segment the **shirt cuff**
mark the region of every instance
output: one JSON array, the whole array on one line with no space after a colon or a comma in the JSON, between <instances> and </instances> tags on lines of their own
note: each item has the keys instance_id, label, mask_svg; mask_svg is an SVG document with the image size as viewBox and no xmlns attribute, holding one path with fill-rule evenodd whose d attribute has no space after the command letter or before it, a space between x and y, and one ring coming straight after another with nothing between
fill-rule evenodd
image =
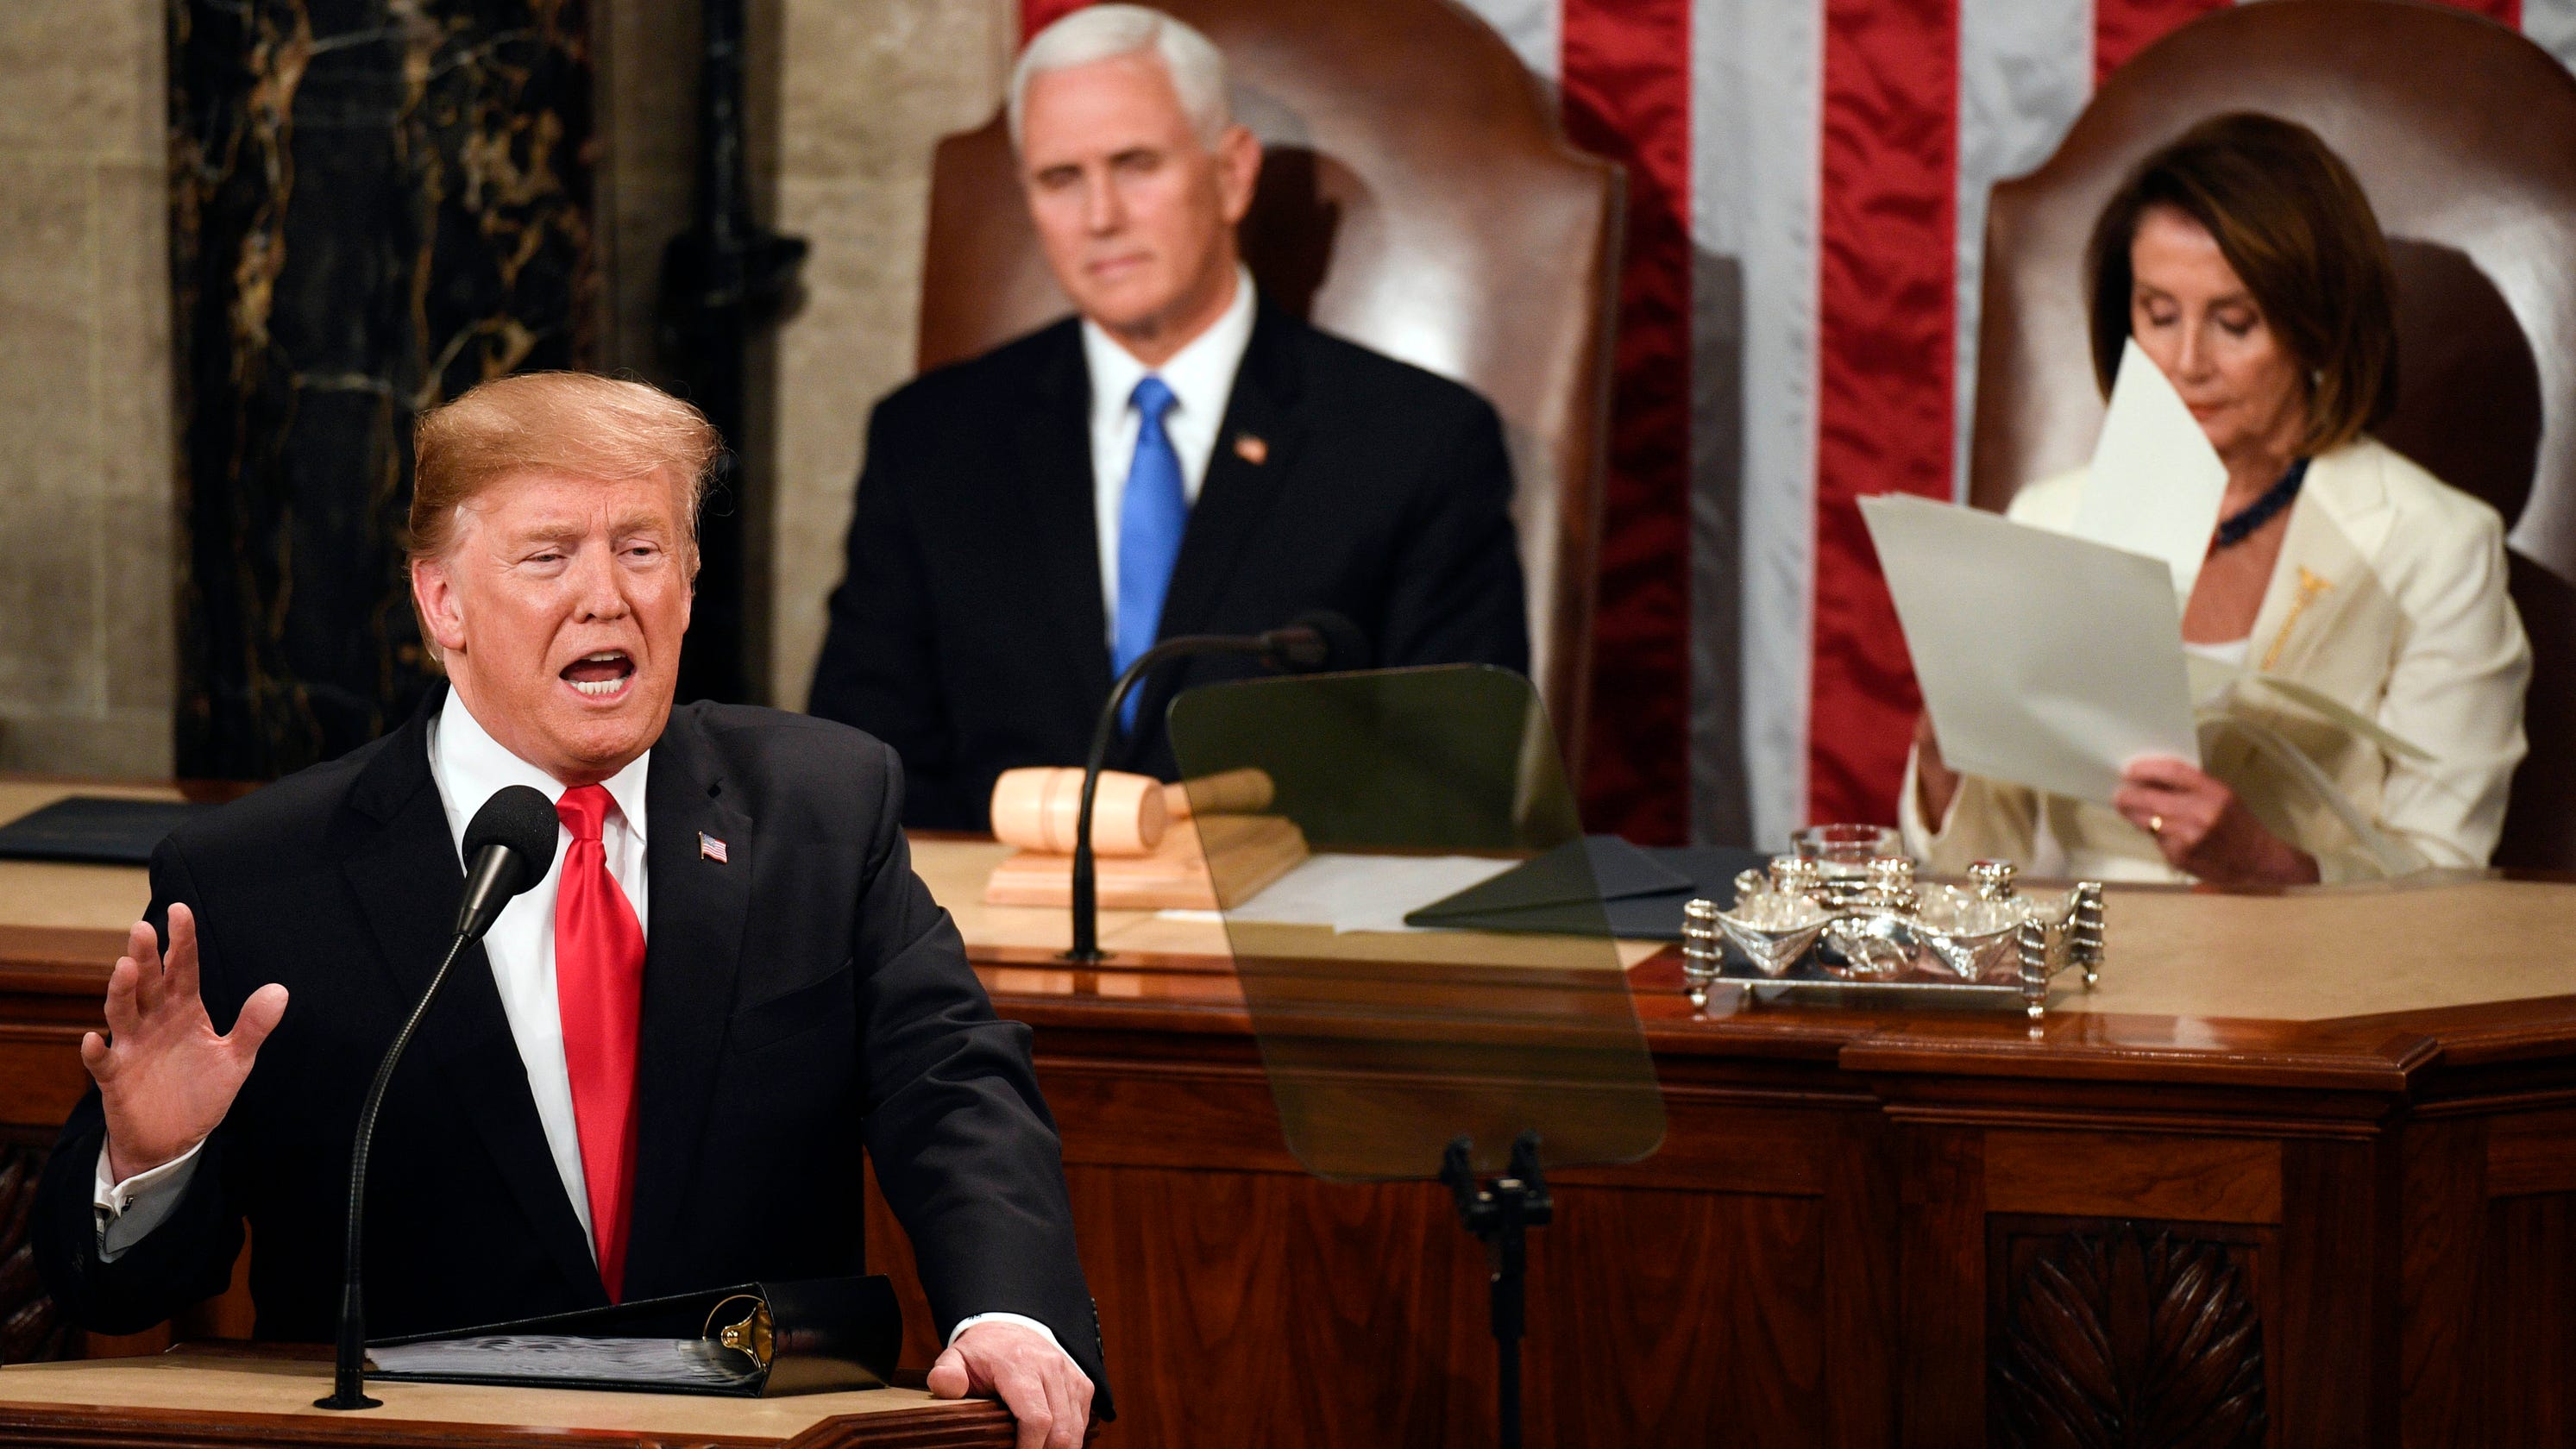
<instances>
[{"instance_id":1,"label":"shirt cuff","mask_svg":"<svg viewBox=\"0 0 2576 1449\"><path fill-rule=\"evenodd\" d=\"M969 1316L960 1320L948 1337L948 1343L953 1345L957 1338L969 1328L985 1322L1005 1322L1019 1325L1034 1331L1045 1339L1048 1344L1071 1361L1057 1337L1046 1324L1021 1315L1004 1312L996 1312Z\"/></svg>"},{"instance_id":2,"label":"shirt cuff","mask_svg":"<svg viewBox=\"0 0 2576 1449\"><path fill-rule=\"evenodd\" d=\"M111 1263L164 1222L183 1198L203 1146L202 1140L180 1157L120 1181L112 1181L108 1147L103 1142L94 1171L93 1204L97 1226L100 1261Z\"/></svg>"}]
</instances>

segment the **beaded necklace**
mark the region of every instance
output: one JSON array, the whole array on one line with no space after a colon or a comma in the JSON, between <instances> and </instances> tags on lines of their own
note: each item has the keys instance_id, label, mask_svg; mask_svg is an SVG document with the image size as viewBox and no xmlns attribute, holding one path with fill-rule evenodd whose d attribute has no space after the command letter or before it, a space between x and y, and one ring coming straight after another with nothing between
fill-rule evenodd
<instances>
[{"instance_id":1,"label":"beaded necklace","mask_svg":"<svg viewBox=\"0 0 2576 1449\"><path fill-rule=\"evenodd\" d=\"M2296 459L2279 481L2246 507L2221 521L2216 530L2211 547L2213 552L2239 544L2262 527L2291 503L2300 492L2310 459Z\"/></svg>"}]
</instances>

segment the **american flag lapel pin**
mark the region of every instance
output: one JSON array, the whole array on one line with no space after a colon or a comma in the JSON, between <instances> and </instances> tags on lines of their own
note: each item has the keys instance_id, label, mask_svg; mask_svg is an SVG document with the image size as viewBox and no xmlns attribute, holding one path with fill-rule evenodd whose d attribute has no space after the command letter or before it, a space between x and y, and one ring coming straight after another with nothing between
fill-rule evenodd
<instances>
[{"instance_id":1,"label":"american flag lapel pin","mask_svg":"<svg viewBox=\"0 0 2576 1449\"><path fill-rule=\"evenodd\" d=\"M1258 467L1266 461L1268 449L1266 441L1258 436L1247 434L1238 434L1234 440L1233 447L1236 454L1247 463Z\"/></svg>"},{"instance_id":2,"label":"american flag lapel pin","mask_svg":"<svg viewBox=\"0 0 2576 1449\"><path fill-rule=\"evenodd\" d=\"M727 843L702 831L697 834L700 857L722 864L728 862Z\"/></svg>"}]
</instances>

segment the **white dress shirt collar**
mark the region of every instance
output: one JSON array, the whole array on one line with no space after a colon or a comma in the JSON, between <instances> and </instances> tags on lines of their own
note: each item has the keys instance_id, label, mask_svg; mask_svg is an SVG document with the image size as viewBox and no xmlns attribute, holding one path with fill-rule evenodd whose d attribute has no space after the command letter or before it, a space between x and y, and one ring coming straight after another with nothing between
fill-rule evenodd
<instances>
[{"instance_id":1,"label":"white dress shirt collar","mask_svg":"<svg viewBox=\"0 0 2576 1449\"><path fill-rule=\"evenodd\" d=\"M1225 412L1239 367L1250 340L1256 313L1256 289L1248 269L1238 262L1234 296L1218 318L1158 368L1148 368L1098 324L1085 316L1081 327L1095 424L1129 413L1134 389L1149 372L1162 378L1174 393L1175 404L1166 418L1166 428L1176 432L1186 422L1212 442ZM1182 454L1186 482L1193 500L1205 470L1204 450L1195 468L1188 466L1189 452L1175 435L1176 450Z\"/></svg>"},{"instance_id":2,"label":"white dress shirt collar","mask_svg":"<svg viewBox=\"0 0 2576 1449\"><path fill-rule=\"evenodd\" d=\"M560 799L567 787L539 768L514 755L490 735L452 688L434 723L429 750L433 775L461 839L462 826L494 792L511 785L525 785L538 790L551 802ZM631 832L641 841L647 832L646 791L651 753L649 749L603 783Z\"/></svg>"},{"instance_id":3,"label":"white dress shirt collar","mask_svg":"<svg viewBox=\"0 0 2576 1449\"><path fill-rule=\"evenodd\" d=\"M554 953L555 911L571 833L559 825L554 852L540 881L508 902L483 939L483 948L554 1164L573 1212L597 1251L564 1048ZM428 761L461 862L463 836L473 814L500 788L524 784L557 801L566 787L501 745L452 691L429 732ZM650 881L644 845L650 750L603 783L617 807L602 823L605 866L650 940Z\"/></svg>"},{"instance_id":4,"label":"white dress shirt collar","mask_svg":"<svg viewBox=\"0 0 2576 1449\"><path fill-rule=\"evenodd\" d=\"M1193 506L1200 494L1256 319L1257 293L1249 271L1238 264L1234 296L1218 319L1154 372L1172 389L1175 401L1164 417L1165 430L1181 467L1185 496ZM1106 643L1113 644L1118 604L1118 551L1124 491L1139 431L1139 416L1132 404L1133 391L1150 370L1094 322L1085 317L1081 329L1091 397L1088 428L1094 484L1096 550L1103 594Z\"/></svg>"}]
</instances>

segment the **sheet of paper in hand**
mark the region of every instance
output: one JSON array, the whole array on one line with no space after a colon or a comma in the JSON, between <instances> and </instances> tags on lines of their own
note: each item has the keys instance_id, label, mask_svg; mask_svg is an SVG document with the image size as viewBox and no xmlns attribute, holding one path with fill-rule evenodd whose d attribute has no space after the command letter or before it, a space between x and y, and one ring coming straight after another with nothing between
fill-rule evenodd
<instances>
[{"instance_id":1,"label":"sheet of paper in hand","mask_svg":"<svg viewBox=\"0 0 2576 1449\"><path fill-rule=\"evenodd\" d=\"M2127 343L2071 529L2075 536L2165 561L2171 570L2171 588L2177 600L2188 600L2216 527L2227 483L2227 470L2172 384L2132 338Z\"/></svg>"},{"instance_id":2,"label":"sheet of paper in hand","mask_svg":"<svg viewBox=\"0 0 2576 1449\"><path fill-rule=\"evenodd\" d=\"M2012 522L1998 515L1902 495L1883 495L1861 501L1945 761L1962 772L2107 805L2127 762L2150 753L2200 763L2176 598L2163 560Z\"/></svg>"}]
</instances>

